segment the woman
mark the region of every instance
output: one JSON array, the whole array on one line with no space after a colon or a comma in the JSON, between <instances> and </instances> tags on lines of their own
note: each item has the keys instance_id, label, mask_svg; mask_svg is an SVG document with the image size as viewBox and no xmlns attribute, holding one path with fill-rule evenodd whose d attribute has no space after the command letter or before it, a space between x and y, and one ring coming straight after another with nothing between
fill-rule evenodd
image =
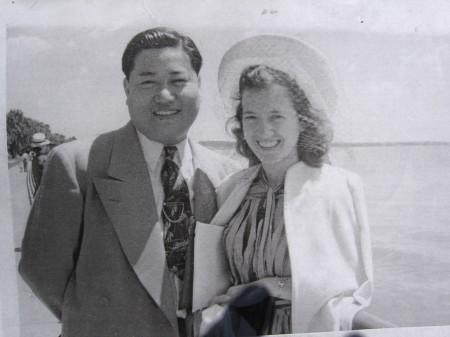
<instances>
[{"instance_id":1,"label":"woman","mask_svg":"<svg viewBox=\"0 0 450 337\"><path fill-rule=\"evenodd\" d=\"M212 307L203 311L203 332L211 328L209 336L220 330L240 334L274 334L351 329L354 315L369 304L372 294L371 249L362 187L359 177L350 172L325 164L332 133L326 114L336 104L330 91L332 78L321 54L299 40L275 36L259 36L242 41L231 48L222 61L220 81L222 93L237 91L236 126L233 131L237 139L237 148L253 165L229 178L217 190L219 211L210 224L221 226L225 268L232 282L225 294L213 293ZM237 90L227 85L236 69L241 69ZM201 232L195 250L202 254ZM297 69L299 63L308 69ZM253 65L252 54L258 57ZM209 266L209 275L216 274Z\"/></svg>"}]
</instances>

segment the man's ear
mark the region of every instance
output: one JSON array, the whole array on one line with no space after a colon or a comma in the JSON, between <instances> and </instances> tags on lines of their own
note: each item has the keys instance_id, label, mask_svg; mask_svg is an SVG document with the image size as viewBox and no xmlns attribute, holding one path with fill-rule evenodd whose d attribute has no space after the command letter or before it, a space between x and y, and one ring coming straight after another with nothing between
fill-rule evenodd
<instances>
[{"instance_id":1,"label":"man's ear","mask_svg":"<svg viewBox=\"0 0 450 337\"><path fill-rule=\"evenodd\" d=\"M198 76L198 80L199 96L199 103L200 105L202 101L202 97L201 82L201 78L199 74Z\"/></svg>"},{"instance_id":2,"label":"man's ear","mask_svg":"<svg viewBox=\"0 0 450 337\"><path fill-rule=\"evenodd\" d=\"M127 97L126 102L128 105L129 89L129 82L126 77L123 80L123 85L126 96Z\"/></svg>"}]
</instances>

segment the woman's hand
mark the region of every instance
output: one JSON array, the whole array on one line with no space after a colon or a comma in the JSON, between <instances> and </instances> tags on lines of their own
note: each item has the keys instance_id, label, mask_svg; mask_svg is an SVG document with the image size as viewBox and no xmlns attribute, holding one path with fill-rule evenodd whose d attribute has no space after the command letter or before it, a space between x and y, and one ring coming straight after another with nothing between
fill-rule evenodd
<instances>
[{"instance_id":1,"label":"woman's hand","mask_svg":"<svg viewBox=\"0 0 450 337\"><path fill-rule=\"evenodd\" d=\"M211 305L217 304L224 305L231 305L237 307L242 307L252 305L260 302L268 296L291 300L291 277L268 277L247 284L234 286L229 288L226 294L215 297L211 302Z\"/></svg>"},{"instance_id":2,"label":"woman's hand","mask_svg":"<svg viewBox=\"0 0 450 337\"><path fill-rule=\"evenodd\" d=\"M282 299L288 300L292 300L292 288L291 277L269 277L258 280L267 291L269 292L270 296Z\"/></svg>"},{"instance_id":3,"label":"woman's hand","mask_svg":"<svg viewBox=\"0 0 450 337\"><path fill-rule=\"evenodd\" d=\"M214 333L211 334L211 331L218 326L221 326L222 322L227 319L226 318L228 307L215 304L201 311L201 321L199 329L199 336L205 336L214 335Z\"/></svg>"},{"instance_id":4,"label":"woman's hand","mask_svg":"<svg viewBox=\"0 0 450 337\"><path fill-rule=\"evenodd\" d=\"M226 294L217 296L211 301L211 305L217 304L222 305L230 305L240 307L247 306L261 302L265 298L270 295L267 290L258 281L242 285L231 286L228 290Z\"/></svg>"}]
</instances>

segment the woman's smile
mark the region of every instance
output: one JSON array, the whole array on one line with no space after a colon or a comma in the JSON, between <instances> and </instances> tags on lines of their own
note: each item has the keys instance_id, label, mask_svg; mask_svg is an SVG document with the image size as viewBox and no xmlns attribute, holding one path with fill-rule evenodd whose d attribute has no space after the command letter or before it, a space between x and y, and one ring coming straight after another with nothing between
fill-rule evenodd
<instances>
[{"instance_id":1,"label":"woman's smile","mask_svg":"<svg viewBox=\"0 0 450 337\"><path fill-rule=\"evenodd\" d=\"M272 149L276 147L282 141L278 140L268 140L264 141L257 141L257 144L263 149Z\"/></svg>"}]
</instances>

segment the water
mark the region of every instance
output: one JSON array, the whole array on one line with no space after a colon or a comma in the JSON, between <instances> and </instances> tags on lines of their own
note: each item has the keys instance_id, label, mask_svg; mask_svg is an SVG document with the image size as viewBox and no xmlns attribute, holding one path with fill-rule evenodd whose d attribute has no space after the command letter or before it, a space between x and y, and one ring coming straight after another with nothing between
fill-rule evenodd
<instances>
[{"instance_id":1,"label":"water","mask_svg":"<svg viewBox=\"0 0 450 337\"><path fill-rule=\"evenodd\" d=\"M364 182L371 229L374 261L375 293L374 299L369 311L400 326L449 325L450 321L450 164L450 145L439 146L395 146L334 148L332 152L332 162L358 173Z\"/></svg>"}]
</instances>

